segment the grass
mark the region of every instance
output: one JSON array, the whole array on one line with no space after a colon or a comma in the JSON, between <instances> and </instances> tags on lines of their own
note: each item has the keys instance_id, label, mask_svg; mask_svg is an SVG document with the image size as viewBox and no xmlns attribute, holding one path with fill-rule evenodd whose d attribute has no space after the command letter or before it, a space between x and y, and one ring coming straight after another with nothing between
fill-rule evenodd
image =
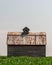
<instances>
[{"instance_id":1,"label":"grass","mask_svg":"<svg viewBox=\"0 0 52 65\"><path fill-rule=\"evenodd\" d=\"M0 57L0 65L52 65L52 57L31 57L23 56L15 57L11 56L13 57Z\"/></svg>"}]
</instances>

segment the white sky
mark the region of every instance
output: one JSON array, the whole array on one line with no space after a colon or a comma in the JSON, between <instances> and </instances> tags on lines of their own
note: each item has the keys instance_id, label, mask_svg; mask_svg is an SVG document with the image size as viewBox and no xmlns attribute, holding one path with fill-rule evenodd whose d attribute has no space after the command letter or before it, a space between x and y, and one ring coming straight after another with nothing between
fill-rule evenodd
<instances>
[{"instance_id":1,"label":"white sky","mask_svg":"<svg viewBox=\"0 0 52 65\"><path fill-rule=\"evenodd\" d=\"M10 31L8 30L17 31L21 31L22 28L26 26L28 26L31 30L36 31L50 31L50 29L52 26L52 0L0 0L0 30L6 30Z\"/></svg>"},{"instance_id":2,"label":"white sky","mask_svg":"<svg viewBox=\"0 0 52 65\"><path fill-rule=\"evenodd\" d=\"M51 51L52 45L52 0L0 0L0 32L3 31L21 31L23 27L24 28L26 26L30 28L31 31L38 32L36 31L40 32L39 31L48 33L47 34L47 43L48 41L47 46L48 44L47 48L49 48L46 50L50 52L46 54L50 55L51 54L52 55Z\"/></svg>"}]
</instances>

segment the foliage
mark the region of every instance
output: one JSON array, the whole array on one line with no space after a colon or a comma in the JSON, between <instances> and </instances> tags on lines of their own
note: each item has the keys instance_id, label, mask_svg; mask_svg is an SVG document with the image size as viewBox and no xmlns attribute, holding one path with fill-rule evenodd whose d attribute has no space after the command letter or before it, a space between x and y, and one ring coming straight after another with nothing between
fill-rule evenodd
<instances>
[{"instance_id":1,"label":"foliage","mask_svg":"<svg viewBox=\"0 0 52 65\"><path fill-rule=\"evenodd\" d=\"M11 56L13 57L0 57L0 65L52 65L52 57L35 57L23 56L15 57Z\"/></svg>"}]
</instances>

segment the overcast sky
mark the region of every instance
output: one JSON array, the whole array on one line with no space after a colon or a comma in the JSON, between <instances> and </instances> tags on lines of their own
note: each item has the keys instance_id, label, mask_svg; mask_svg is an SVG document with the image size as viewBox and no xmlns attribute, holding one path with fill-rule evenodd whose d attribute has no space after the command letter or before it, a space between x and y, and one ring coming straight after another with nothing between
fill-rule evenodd
<instances>
[{"instance_id":1,"label":"overcast sky","mask_svg":"<svg viewBox=\"0 0 52 65\"><path fill-rule=\"evenodd\" d=\"M0 0L0 30L6 30L10 31L8 30L15 31L21 31L22 28L26 26L27 26L33 31L52 31L50 30L52 26L52 0Z\"/></svg>"}]
</instances>

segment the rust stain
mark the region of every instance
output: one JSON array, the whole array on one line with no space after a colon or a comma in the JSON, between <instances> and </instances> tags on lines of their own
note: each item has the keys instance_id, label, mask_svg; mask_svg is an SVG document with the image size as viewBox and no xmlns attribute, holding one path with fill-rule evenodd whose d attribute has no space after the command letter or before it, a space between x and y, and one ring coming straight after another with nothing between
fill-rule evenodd
<instances>
[{"instance_id":1,"label":"rust stain","mask_svg":"<svg viewBox=\"0 0 52 65\"><path fill-rule=\"evenodd\" d=\"M7 43L10 45L46 45L46 33L45 32L41 32L37 33L29 32L29 34L23 37L21 35L22 32L8 32L7 37Z\"/></svg>"}]
</instances>

